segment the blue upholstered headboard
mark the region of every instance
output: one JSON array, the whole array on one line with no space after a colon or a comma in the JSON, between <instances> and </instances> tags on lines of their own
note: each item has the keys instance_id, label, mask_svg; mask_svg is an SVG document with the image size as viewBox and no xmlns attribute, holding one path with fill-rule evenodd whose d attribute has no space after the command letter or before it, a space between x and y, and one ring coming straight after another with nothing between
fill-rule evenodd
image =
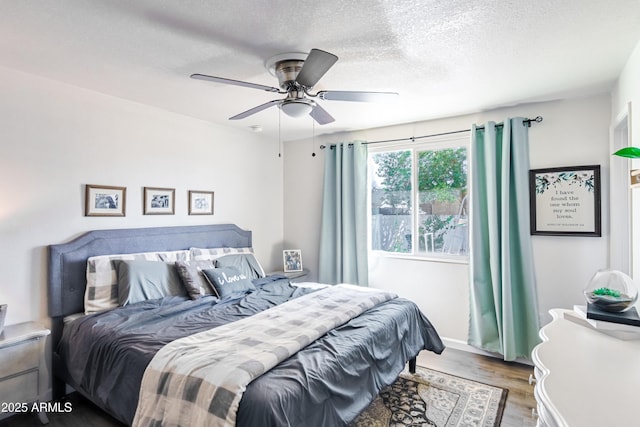
<instances>
[{"instance_id":1,"label":"blue upholstered headboard","mask_svg":"<svg viewBox=\"0 0 640 427\"><path fill-rule=\"evenodd\" d=\"M252 247L252 232L244 230L232 224L207 225L105 230L90 231L67 243L49 246L48 288L49 314L52 318L60 317L84 311L84 295L86 284L86 262L89 257L99 255L180 250L192 247Z\"/></svg>"}]
</instances>

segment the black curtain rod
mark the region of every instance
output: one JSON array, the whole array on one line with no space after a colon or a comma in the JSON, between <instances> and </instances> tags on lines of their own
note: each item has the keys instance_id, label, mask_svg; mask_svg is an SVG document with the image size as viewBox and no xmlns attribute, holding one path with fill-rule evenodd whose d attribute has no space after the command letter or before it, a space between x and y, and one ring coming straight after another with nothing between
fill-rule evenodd
<instances>
[{"instance_id":1,"label":"black curtain rod","mask_svg":"<svg viewBox=\"0 0 640 427\"><path fill-rule=\"evenodd\" d=\"M415 142L415 140L419 139L443 136L461 133L470 132L472 129L466 129L462 130L459 130L421 136L404 138L383 140L373 141L369 141L362 143L366 145L372 144L392 142L409 141ZM531 128L531 122L541 123L543 120L542 116L538 116L533 119L527 119L522 122ZM503 126L503 123L499 123L495 125L499 127ZM484 126L479 126L475 129L484 129ZM321 144L320 149L324 149L327 147ZM336 147L335 145L331 145L330 148Z\"/></svg>"}]
</instances>

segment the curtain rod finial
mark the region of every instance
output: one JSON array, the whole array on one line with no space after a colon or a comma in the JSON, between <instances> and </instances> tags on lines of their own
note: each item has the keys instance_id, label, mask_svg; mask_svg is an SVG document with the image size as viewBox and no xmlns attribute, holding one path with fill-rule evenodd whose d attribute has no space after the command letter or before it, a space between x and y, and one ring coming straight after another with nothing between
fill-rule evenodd
<instances>
[{"instance_id":1,"label":"curtain rod finial","mask_svg":"<svg viewBox=\"0 0 640 427\"><path fill-rule=\"evenodd\" d=\"M529 119L525 120L527 127L531 127L531 123L534 122L539 123L543 121L543 120L542 116L538 116L533 119Z\"/></svg>"}]
</instances>

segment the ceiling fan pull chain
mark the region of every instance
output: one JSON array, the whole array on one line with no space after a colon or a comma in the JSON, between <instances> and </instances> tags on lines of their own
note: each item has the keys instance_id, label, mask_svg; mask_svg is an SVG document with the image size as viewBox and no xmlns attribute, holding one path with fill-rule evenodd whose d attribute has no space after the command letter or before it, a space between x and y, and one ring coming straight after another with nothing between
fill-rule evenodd
<instances>
[{"instance_id":1,"label":"ceiling fan pull chain","mask_svg":"<svg viewBox=\"0 0 640 427\"><path fill-rule=\"evenodd\" d=\"M314 157L316 156L315 149L315 121L312 117L312 157Z\"/></svg>"},{"instance_id":2,"label":"ceiling fan pull chain","mask_svg":"<svg viewBox=\"0 0 640 427\"><path fill-rule=\"evenodd\" d=\"M278 157L281 158L282 156L282 147L281 128L281 111L282 110L278 109L278 151L279 149Z\"/></svg>"}]
</instances>

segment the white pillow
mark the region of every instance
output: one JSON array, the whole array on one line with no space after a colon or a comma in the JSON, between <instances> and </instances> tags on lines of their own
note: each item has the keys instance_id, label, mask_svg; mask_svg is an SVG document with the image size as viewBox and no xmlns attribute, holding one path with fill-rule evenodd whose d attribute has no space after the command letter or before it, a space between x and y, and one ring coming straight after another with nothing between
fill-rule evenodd
<instances>
[{"instance_id":1,"label":"white pillow","mask_svg":"<svg viewBox=\"0 0 640 427\"><path fill-rule=\"evenodd\" d=\"M87 263L87 283L84 297L85 311L86 314L109 310L118 307L118 293L117 272L112 261L117 260L143 260L168 262L183 261L189 260L190 250L181 250L179 251L153 252L130 254L118 254L97 256L88 258Z\"/></svg>"},{"instance_id":2,"label":"white pillow","mask_svg":"<svg viewBox=\"0 0 640 427\"><path fill-rule=\"evenodd\" d=\"M227 255L242 254L249 254L254 255L252 247L233 248L227 247L220 247L218 248L191 248L190 253L191 259L195 261L215 261ZM254 263L253 264L258 275L258 277L263 277L266 275L264 269L255 256L253 256Z\"/></svg>"},{"instance_id":3,"label":"white pillow","mask_svg":"<svg viewBox=\"0 0 640 427\"><path fill-rule=\"evenodd\" d=\"M215 260L225 255L234 254L253 253L253 248L249 247L239 248L220 247L218 248L190 248L190 256L192 260Z\"/></svg>"}]
</instances>

